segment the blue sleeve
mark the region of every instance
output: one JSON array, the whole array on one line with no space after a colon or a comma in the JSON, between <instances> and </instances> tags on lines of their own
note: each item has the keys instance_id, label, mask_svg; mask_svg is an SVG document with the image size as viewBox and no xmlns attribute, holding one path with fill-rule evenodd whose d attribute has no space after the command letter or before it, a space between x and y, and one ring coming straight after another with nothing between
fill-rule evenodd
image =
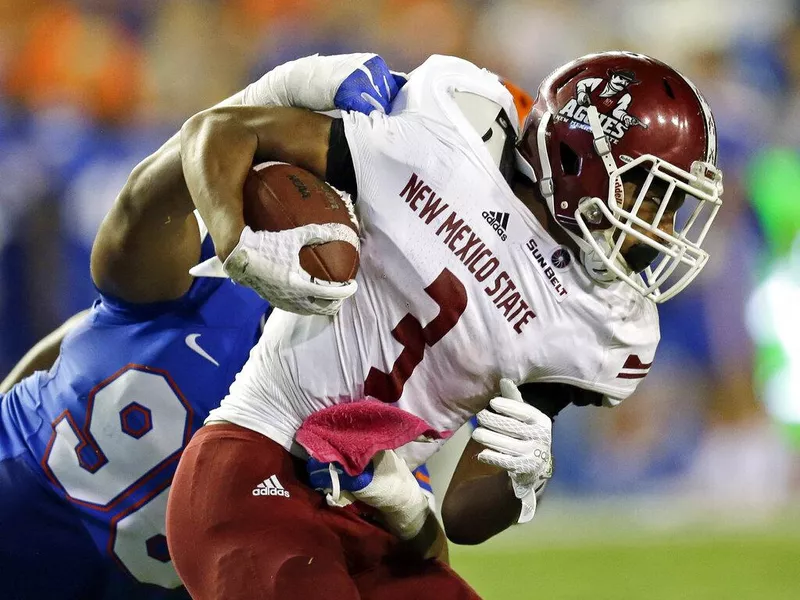
<instances>
[{"instance_id":1,"label":"blue sleeve","mask_svg":"<svg viewBox=\"0 0 800 600\"><path fill-rule=\"evenodd\" d=\"M183 297L169 301L146 303L132 303L97 289L101 302L116 315L132 321L150 318L172 311L191 309L199 304L213 292L225 280L220 278L213 278L201 277L194 280L190 288ZM200 256L198 263L214 256L215 250L210 235L206 235L202 243Z\"/></svg>"}]
</instances>

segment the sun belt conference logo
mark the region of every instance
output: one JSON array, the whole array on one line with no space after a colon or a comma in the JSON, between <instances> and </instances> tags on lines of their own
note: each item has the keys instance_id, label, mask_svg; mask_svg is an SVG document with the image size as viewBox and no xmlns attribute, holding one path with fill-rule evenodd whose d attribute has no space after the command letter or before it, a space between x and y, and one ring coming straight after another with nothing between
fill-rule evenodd
<instances>
[{"instance_id":1,"label":"sun belt conference logo","mask_svg":"<svg viewBox=\"0 0 800 600\"><path fill-rule=\"evenodd\" d=\"M608 69L606 77L586 78L577 82L574 95L554 118L558 121L567 122L573 127L591 131L586 108L594 105L598 112L603 130L613 144L618 142L630 128L636 126L647 129L647 124L628 112L632 99L629 88L639 83L633 71L626 69Z\"/></svg>"},{"instance_id":2,"label":"sun belt conference logo","mask_svg":"<svg viewBox=\"0 0 800 600\"><path fill-rule=\"evenodd\" d=\"M559 247L551 254L550 261L554 268L559 269L565 269L570 265L571 261L571 256L569 252L566 248Z\"/></svg>"}]
</instances>

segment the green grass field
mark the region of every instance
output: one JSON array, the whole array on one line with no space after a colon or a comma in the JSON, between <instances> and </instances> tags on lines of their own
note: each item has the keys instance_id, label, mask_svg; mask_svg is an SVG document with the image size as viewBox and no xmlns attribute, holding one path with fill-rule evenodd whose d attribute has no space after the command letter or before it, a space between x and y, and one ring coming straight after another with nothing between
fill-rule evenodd
<instances>
[{"instance_id":1,"label":"green grass field","mask_svg":"<svg viewBox=\"0 0 800 600\"><path fill-rule=\"evenodd\" d=\"M706 499L655 493L651 495L587 498L547 495L532 523L514 527L479 547L450 547L452 566L487 600L800 600L800 498L781 508L738 504L734 502L713 504ZM437 498L441 498L459 452L447 454L447 447L432 460L431 474Z\"/></svg>"},{"instance_id":2,"label":"green grass field","mask_svg":"<svg viewBox=\"0 0 800 600\"><path fill-rule=\"evenodd\" d=\"M795 519L736 530L723 531L699 525L656 531L628 531L622 534L611 524L604 535L603 527L591 529L583 542L573 526L565 541L549 531L546 537L552 536L551 544L541 540L531 543L530 538L535 532L529 531L525 540L516 534L510 541L501 538L481 547L451 549L451 560L454 568L472 584L485 600L570 599L593 600L704 600L708 599L767 600L800 599L800 526Z\"/></svg>"}]
</instances>

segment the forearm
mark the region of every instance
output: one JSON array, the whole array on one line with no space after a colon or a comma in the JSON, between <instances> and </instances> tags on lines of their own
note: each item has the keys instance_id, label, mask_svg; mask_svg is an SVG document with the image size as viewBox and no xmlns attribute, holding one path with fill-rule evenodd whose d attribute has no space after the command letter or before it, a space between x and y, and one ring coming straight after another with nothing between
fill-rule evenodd
<instances>
[{"instance_id":1,"label":"forearm","mask_svg":"<svg viewBox=\"0 0 800 600\"><path fill-rule=\"evenodd\" d=\"M57 329L35 344L13 368L0 385L0 394L5 394L18 382L37 371L50 369L59 355L61 344L65 336L87 316L88 309L75 315L69 319Z\"/></svg>"},{"instance_id":2,"label":"forearm","mask_svg":"<svg viewBox=\"0 0 800 600\"><path fill-rule=\"evenodd\" d=\"M239 106L213 109L197 114L186 122L181 131L181 150L184 175L194 203L204 220L215 243L218 255L223 261L236 246L245 225L243 215L243 186L252 164L267 161L287 162L305 169L321 178L325 177L331 118L300 108Z\"/></svg>"},{"instance_id":3,"label":"forearm","mask_svg":"<svg viewBox=\"0 0 800 600\"><path fill-rule=\"evenodd\" d=\"M467 545L480 544L517 523L522 507L520 500L516 498L511 482L507 472L500 470L494 473L478 475L473 478L457 482L448 489L442 508L442 516L448 540L458 544Z\"/></svg>"},{"instance_id":4,"label":"forearm","mask_svg":"<svg viewBox=\"0 0 800 600\"><path fill-rule=\"evenodd\" d=\"M184 177L194 205L203 219L215 244L218 256L224 260L237 244L242 230L245 226L243 214L243 190L244 182L253 163L258 140L254 132L228 112L213 109L196 115L188 120L181 129L181 158Z\"/></svg>"}]
</instances>

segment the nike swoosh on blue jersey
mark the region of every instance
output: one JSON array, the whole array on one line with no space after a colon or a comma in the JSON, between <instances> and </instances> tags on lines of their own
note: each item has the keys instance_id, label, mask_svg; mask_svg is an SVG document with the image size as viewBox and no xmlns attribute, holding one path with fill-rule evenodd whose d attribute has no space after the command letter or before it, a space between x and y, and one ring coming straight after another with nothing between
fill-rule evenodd
<instances>
[{"instance_id":1,"label":"nike swoosh on blue jersey","mask_svg":"<svg viewBox=\"0 0 800 600\"><path fill-rule=\"evenodd\" d=\"M219 363L210 355L198 344L197 339L202 335L198 333L186 335L185 341L186 345L192 350L219 368Z\"/></svg>"}]
</instances>

